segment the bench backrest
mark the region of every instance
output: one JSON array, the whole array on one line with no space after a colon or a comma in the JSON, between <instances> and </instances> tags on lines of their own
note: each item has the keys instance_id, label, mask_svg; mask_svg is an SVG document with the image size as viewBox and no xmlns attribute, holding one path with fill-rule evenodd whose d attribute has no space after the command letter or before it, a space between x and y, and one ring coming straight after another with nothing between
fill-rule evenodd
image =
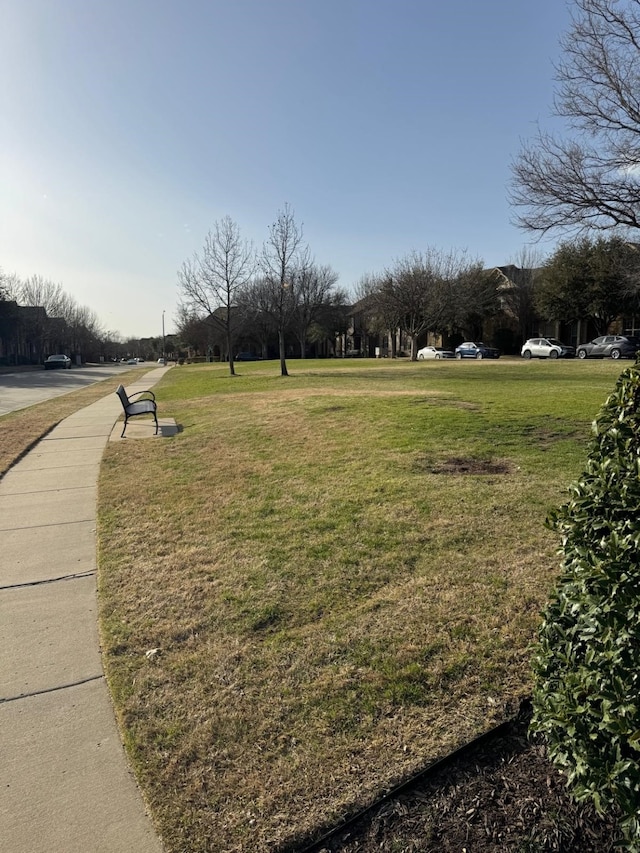
<instances>
[{"instance_id":1,"label":"bench backrest","mask_svg":"<svg viewBox=\"0 0 640 853\"><path fill-rule=\"evenodd\" d=\"M117 394L121 402L123 407L125 410L129 404L129 400L124 387L121 383L117 388L115 393Z\"/></svg>"}]
</instances>

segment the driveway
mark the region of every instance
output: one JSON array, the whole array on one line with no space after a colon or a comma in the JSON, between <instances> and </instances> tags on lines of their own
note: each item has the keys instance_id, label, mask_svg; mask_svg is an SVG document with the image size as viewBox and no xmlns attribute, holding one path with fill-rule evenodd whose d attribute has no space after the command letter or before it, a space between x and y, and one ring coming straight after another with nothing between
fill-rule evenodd
<instances>
[{"instance_id":1,"label":"driveway","mask_svg":"<svg viewBox=\"0 0 640 853\"><path fill-rule=\"evenodd\" d=\"M126 365L111 364L87 365L80 367L73 367L69 370L44 370L44 368L27 368L3 369L0 373L0 416L82 388L94 383L123 373L128 369Z\"/></svg>"}]
</instances>

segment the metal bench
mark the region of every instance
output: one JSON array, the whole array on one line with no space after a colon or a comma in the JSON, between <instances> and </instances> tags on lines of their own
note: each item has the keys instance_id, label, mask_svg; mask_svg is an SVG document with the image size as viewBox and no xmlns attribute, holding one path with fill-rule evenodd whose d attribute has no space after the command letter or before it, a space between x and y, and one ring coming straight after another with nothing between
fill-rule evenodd
<instances>
[{"instance_id":1,"label":"metal bench","mask_svg":"<svg viewBox=\"0 0 640 853\"><path fill-rule=\"evenodd\" d=\"M153 392L149 390L142 391L134 394L129 398L124 387L121 383L115 392L118 396L124 409L125 419L121 437L124 437L129 418L140 415L152 414L155 422L155 434L158 434L157 406ZM151 395L140 399L133 400L133 398L141 398L143 395Z\"/></svg>"}]
</instances>

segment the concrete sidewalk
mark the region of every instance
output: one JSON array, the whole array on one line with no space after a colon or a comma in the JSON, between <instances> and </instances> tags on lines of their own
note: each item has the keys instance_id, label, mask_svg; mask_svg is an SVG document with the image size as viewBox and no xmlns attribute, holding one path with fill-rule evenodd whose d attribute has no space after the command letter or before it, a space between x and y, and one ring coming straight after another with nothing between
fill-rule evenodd
<instances>
[{"instance_id":1,"label":"concrete sidewalk","mask_svg":"<svg viewBox=\"0 0 640 853\"><path fill-rule=\"evenodd\" d=\"M129 768L116 725L102 667L97 630L96 568L96 508L97 480L101 457L122 409L115 392L65 419L0 480L0 798L0 850L9 853L162 853L162 846L145 811L142 797ZM127 388L129 394L151 387L171 368L161 367L151 371ZM152 428L138 420L136 435L153 434ZM162 432L167 435L172 430L165 420Z\"/></svg>"}]
</instances>

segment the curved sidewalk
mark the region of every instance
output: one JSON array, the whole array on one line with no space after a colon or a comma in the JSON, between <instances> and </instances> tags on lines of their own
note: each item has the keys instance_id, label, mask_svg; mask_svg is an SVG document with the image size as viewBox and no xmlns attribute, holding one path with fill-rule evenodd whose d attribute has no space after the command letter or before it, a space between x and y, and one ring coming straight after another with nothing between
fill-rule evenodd
<instances>
[{"instance_id":1,"label":"curved sidewalk","mask_svg":"<svg viewBox=\"0 0 640 853\"><path fill-rule=\"evenodd\" d=\"M66 418L0 480L0 850L21 853L162 853L162 846L149 819L122 746L102 668L97 628L96 563L96 513L97 481L102 453L123 407L114 393ZM154 385L169 368L154 369L128 388L129 395Z\"/></svg>"}]
</instances>

